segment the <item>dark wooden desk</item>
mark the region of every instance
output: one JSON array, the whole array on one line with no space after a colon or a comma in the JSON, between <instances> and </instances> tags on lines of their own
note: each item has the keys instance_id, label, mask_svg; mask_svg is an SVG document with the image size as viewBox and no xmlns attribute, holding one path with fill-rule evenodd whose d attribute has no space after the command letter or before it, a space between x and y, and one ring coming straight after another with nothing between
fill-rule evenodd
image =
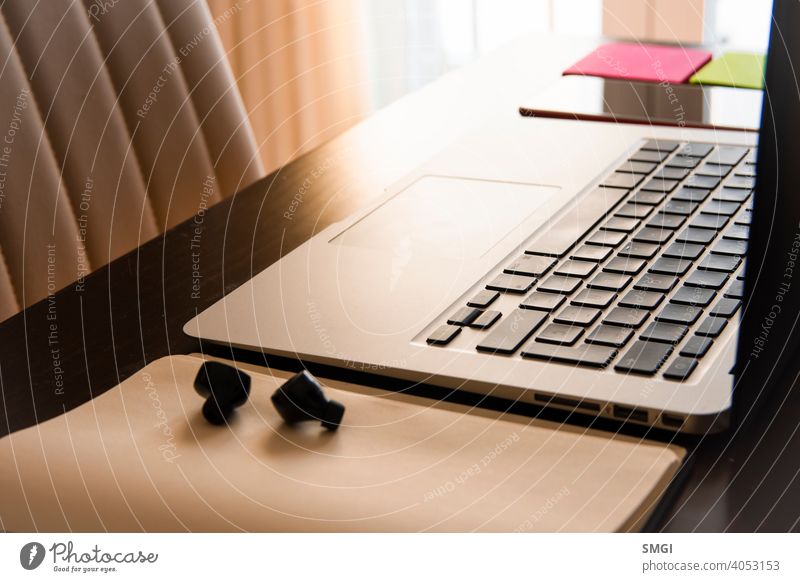
<instances>
[{"instance_id":1,"label":"dark wooden desk","mask_svg":"<svg viewBox=\"0 0 800 582\"><path fill-rule=\"evenodd\" d=\"M83 287L71 286L0 325L0 436L25 428L74 407L107 390L149 362L162 356L210 349L220 355L291 368L300 364L255 354L229 353L220 348L201 346L180 331L187 320L334 221L342 219L462 133L502 115L517 115L517 106L531 94L556 78L563 68L593 48L596 43L540 35L519 42L483 60L435 82L379 112L349 132L297 160L205 213L179 226L88 277ZM785 379L786 391L772 396L759 420L740 434L681 441L694 450L694 462L683 487L663 514L662 529L673 531L783 531L800 529L800 436L797 429L800 394L793 377ZM389 388L402 386L399 382L328 369L321 373ZM564 415L519 405L513 411L565 420ZM618 424L571 417L570 421L618 431ZM442 390L422 387L420 392L435 397L444 395ZM482 405L503 408L507 403L484 399ZM454 398L473 403L479 399L460 395ZM643 435L638 428L622 428L628 433ZM650 434L648 438L670 438L668 434Z\"/></svg>"}]
</instances>

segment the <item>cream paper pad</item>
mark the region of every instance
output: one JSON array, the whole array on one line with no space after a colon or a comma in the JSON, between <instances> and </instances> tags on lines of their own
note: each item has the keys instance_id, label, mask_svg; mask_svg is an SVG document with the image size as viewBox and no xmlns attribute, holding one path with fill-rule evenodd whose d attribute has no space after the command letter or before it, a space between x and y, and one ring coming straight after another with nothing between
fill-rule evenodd
<instances>
[{"instance_id":1,"label":"cream paper pad","mask_svg":"<svg viewBox=\"0 0 800 582\"><path fill-rule=\"evenodd\" d=\"M639 529L683 459L684 450L674 446L519 417L474 410L430 400L356 388L340 383L326 383L326 394L347 406L342 428L333 434L310 422L294 427L283 424L268 397L291 374L272 370L254 371L250 401L236 413L229 428L208 425L200 414L202 399L193 391L193 379L202 360L194 356L172 356L155 361L113 389L64 415L0 439L0 526L9 531L320 531L618 531Z\"/></svg>"}]
</instances>

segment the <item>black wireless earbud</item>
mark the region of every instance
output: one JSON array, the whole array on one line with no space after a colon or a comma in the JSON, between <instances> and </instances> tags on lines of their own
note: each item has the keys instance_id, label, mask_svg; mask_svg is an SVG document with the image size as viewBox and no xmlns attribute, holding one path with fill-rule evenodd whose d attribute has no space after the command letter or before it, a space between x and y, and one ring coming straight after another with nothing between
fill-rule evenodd
<instances>
[{"instance_id":1,"label":"black wireless earbud","mask_svg":"<svg viewBox=\"0 0 800 582\"><path fill-rule=\"evenodd\" d=\"M272 402L284 421L290 424L311 420L319 420L324 428L334 431L338 428L345 412L345 407L339 402L327 399L319 383L309 372L304 370L286 381L271 397Z\"/></svg>"},{"instance_id":2,"label":"black wireless earbud","mask_svg":"<svg viewBox=\"0 0 800 582\"><path fill-rule=\"evenodd\" d=\"M195 389L199 394L207 399L202 408L203 415L208 422L215 425L224 425L231 416L235 408L243 405L249 397L251 382L250 376L231 366L218 362L209 361L203 363L199 370L194 382Z\"/></svg>"},{"instance_id":3,"label":"black wireless earbud","mask_svg":"<svg viewBox=\"0 0 800 582\"><path fill-rule=\"evenodd\" d=\"M318 381L307 370L297 374L284 383L271 397L273 404L286 423L291 424L311 420L319 420L324 428L334 431L338 428L345 412L345 407L339 402L327 399ZM218 362L209 361L202 364L194 381L195 390L206 400L202 408L203 415L208 422L215 425L223 425L228 422L235 409L247 402L250 393L251 379L249 375L231 366Z\"/></svg>"}]
</instances>

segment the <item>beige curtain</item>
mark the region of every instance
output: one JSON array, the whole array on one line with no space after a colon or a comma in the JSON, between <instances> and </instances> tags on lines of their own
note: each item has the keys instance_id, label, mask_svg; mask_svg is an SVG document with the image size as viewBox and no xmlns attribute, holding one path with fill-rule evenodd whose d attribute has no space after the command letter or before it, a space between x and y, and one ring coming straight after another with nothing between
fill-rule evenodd
<instances>
[{"instance_id":1,"label":"beige curtain","mask_svg":"<svg viewBox=\"0 0 800 582\"><path fill-rule=\"evenodd\" d=\"M333 137L358 121L365 113L367 105L364 56L358 0L208 0L252 124L264 163L268 171L276 169L301 153Z\"/></svg>"}]
</instances>

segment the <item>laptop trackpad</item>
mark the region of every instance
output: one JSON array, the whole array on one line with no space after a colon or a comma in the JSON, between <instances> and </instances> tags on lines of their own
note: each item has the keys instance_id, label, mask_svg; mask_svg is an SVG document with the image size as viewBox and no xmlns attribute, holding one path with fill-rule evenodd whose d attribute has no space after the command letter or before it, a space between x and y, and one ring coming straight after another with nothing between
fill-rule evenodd
<instances>
[{"instance_id":1,"label":"laptop trackpad","mask_svg":"<svg viewBox=\"0 0 800 582\"><path fill-rule=\"evenodd\" d=\"M439 176L424 176L394 196L330 241L334 244L387 251L391 253L410 253L456 259L478 258L482 256L558 192L559 187L531 184Z\"/></svg>"}]
</instances>

